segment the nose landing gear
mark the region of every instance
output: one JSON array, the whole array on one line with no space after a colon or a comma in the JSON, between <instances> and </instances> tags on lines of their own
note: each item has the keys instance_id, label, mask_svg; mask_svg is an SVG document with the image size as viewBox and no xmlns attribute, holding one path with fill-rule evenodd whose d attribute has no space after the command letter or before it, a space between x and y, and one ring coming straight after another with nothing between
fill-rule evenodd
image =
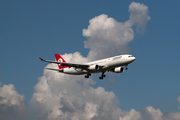
<instances>
[{"instance_id":1,"label":"nose landing gear","mask_svg":"<svg viewBox=\"0 0 180 120\"><path fill-rule=\"evenodd\" d=\"M129 65L125 65L125 70L128 70L127 66Z\"/></svg>"}]
</instances>

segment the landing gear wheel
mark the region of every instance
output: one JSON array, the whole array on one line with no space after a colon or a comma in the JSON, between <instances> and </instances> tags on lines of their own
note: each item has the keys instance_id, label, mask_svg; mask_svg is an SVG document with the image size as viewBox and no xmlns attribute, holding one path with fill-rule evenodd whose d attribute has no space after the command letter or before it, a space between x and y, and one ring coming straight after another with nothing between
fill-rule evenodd
<instances>
[{"instance_id":1,"label":"landing gear wheel","mask_svg":"<svg viewBox=\"0 0 180 120\"><path fill-rule=\"evenodd\" d=\"M86 75L85 78L89 78L90 77Z\"/></svg>"},{"instance_id":2,"label":"landing gear wheel","mask_svg":"<svg viewBox=\"0 0 180 120\"><path fill-rule=\"evenodd\" d=\"M99 79L103 79L103 77L99 77Z\"/></svg>"},{"instance_id":3,"label":"landing gear wheel","mask_svg":"<svg viewBox=\"0 0 180 120\"><path fill-rule=\"evenodd\" d=\"M91 73L88 72L85 76L85 78L89 78L90 75L91 77Z\"/></svg>"},{"instance_id":4,"label":"landing gear wheel","mask_svg":"<svg viewBox=\"0 0 180 120\"><path fill-rule=\"evenodd\" d=\"M91 76L91 73L88 73L87 76Z\"/></svg>"},{"instance_id":5,"label":"landing gear wheel","mask_svg":"<svg viewBox=\"0 0 180 120\"><path fill-rule=\"evenodd\" d=\"M129 65L125 65L125 70L128 70L127 66Z\"/></svg>"},{"instance_id":6,"label":"landing gear wheel","mask_svg":"<svg viewBox=\"0 0 180 120\"><path fill-rule=\"evenodd\" d=\"M100 79L102 79L107 76L104 74L106 72L102 72L102 75L98 78Z\"/></svg>"}]
</instances>

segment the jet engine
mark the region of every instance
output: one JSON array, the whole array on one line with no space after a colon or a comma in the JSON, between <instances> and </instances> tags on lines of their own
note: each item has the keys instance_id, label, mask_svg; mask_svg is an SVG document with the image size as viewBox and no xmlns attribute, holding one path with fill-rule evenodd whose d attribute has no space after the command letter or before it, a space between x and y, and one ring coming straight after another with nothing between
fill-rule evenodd
<instances>
[{"instance_id":1,"label":"jet engine","mask_svg":"<svg viewBox=\"0 0 180 120\"><path fill-rule=\"evenodd\" d=\"M122 67L117 67L113 69L113 72L118 73L120 73L124 72L124 68Z\"/></svg>"},{"instance_id":2,"label":"jet engine","mask_svg":"<svg viewBox=\"0 0 180 120\"><path fill-rule=\"evenodd\" d=\"M89 70L98 70L99 68L99 66L97 65L91 65L89 68Z\"/></svg>"}]
</instances>

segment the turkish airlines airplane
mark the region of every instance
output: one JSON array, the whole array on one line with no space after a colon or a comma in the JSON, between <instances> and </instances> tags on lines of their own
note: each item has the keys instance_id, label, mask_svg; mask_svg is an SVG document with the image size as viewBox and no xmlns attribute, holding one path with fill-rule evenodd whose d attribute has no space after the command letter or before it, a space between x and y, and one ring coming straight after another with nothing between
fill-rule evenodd
<instances>
[{"instance_id":1,"label":"turkish airlines airplane","mask_svg":"<svg viewBox=\"0 0 180 120\"><path fill-rule=\"evenodd\" d=\"M59 69L47 68L44 69L54 70L62 73L74 75L79 75L86 74L85 77L85 78L89 78L89 75L90 77L92 73L97 73L101 72L102 74L99 78L99 79L103 79L106 75L103 73L108 72L122 73L124 70L125 69L121 66L125 66L126 71L127 69L128 64L132 63L135 59L136 58L131 55L125 54L127 55L120 55L108 58L95 61L87 63L81 64L71 63L67 63L59 54L55 54L56 61L53 61L45 60L41 58L39 58L40 60L45 62L54 63L58 65Z\"/></svg>"}]
</instances>

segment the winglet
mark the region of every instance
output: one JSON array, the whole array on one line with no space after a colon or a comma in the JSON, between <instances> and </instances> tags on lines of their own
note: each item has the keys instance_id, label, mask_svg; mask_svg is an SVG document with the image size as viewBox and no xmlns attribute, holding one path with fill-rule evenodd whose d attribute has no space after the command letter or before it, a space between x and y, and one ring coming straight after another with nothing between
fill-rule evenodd
<instances>
[{"instance_id":1,"label":"winglet","mask_svg":"<svg viewBox=\"0 0 180 120\"><path fill-rule=\"evenodd\" d=\"M42 61L43 61L45 60L40 57L38 58Z\"/></svg>"}]
</instances>

